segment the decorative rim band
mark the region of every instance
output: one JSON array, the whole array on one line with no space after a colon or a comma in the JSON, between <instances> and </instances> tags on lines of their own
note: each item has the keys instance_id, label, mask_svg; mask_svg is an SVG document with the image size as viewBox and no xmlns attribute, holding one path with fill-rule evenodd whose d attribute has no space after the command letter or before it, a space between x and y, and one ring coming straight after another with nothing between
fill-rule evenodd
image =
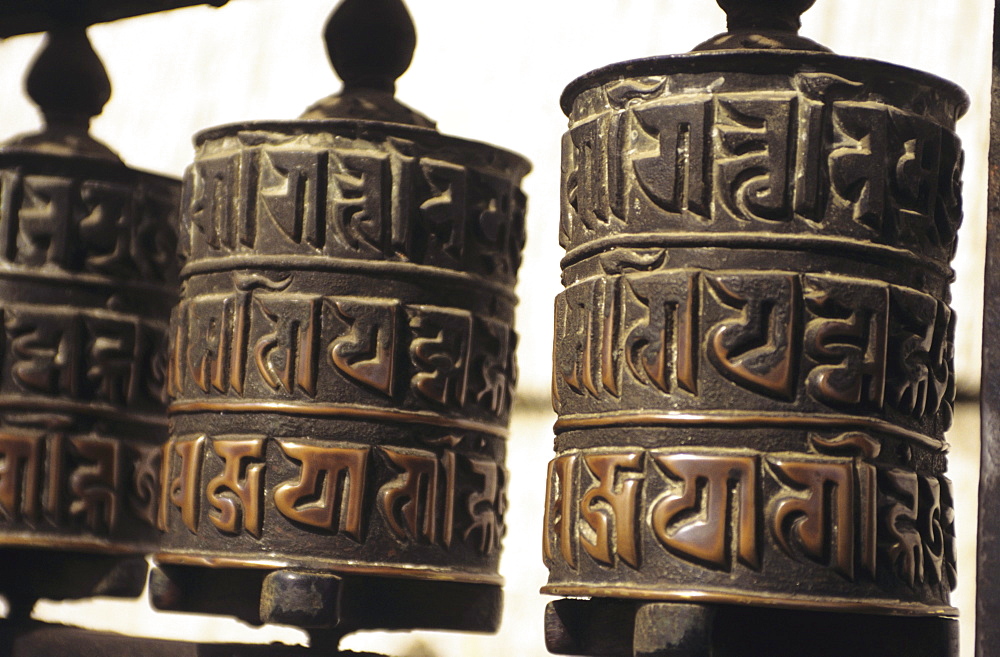
<instances>
[{"instance_id":1,"label":"decorative rim band","mask_svg":"<svg viewBox=\"0 0 1000 657\"><path fill-rule=\"evenodd\" d=\"M149 540L131 542L117 538L100 539L90 537L54 536L40 535L33 532L29 535L9 534L0 531L0 551L4 548L20 547L91 553L97 555L143 555L148 554L155 549L155 543Z\"/></svg>"},{"instance_id":2,"label":"decorative rim band","mask_svg":"<svg viewBox=\"0 0 1000 657\"><path fill-rule=\"evenodd\" d=\"M564 415L555 422L554 429L557 434L573 430L610 427L637 426L716 426L813 427L835 427L869 429L891 434L914 442L924 447L940 452L948 451L948 442L921 433L903 428L884 420L846 415L812 415L757 411L737 413L727 412L690 412L669 411L665 412L628 412Z\"/></svg>"},{"instance_id":3,"label":"decorative rim band","mask_svg":"<svg viewBox=\"0 0 1000 657\"><path fill-rule=\"evenodd\" d=\"M699 233L682 234L664 233L638 233L600 237L568 250L560 263L563 269L589 257L601 254L615 248L652 248L656 247L756 249L790 251L826 250L842 256L850 253L881 264L886 260L898 260L910 265L932 270L950 281L954 279L955 273L950 266L918 255L908 250L865 242L847 237L815 235L811 236L777 234L768 232L750 233Z\"/></svg>"},{"instance_id":4,"label":"decorative rim band","mask_svg":"<svg viewBox=\"0 0 1000 657\"><path fill-rule=\"evenodd\" d=\"M615 585L602 586L588 585L567 585L551 584L541 588L541 593L554 596L575 597L624 598L651 601L713 603L767 606L779 608L852 613L862 613L901 616L923 616L957 618L960 612L952 606L938 605L928 605L881 599L869 599L861 600L831 597L826 598L760 594L730 591L666 590L650 588Z\"/></svg>"},{"instance_id":5,"label":"decorative rim band","mask_svg":"<svg viewBox=\"0 0 1000 657\"><path fill-rule=\"evenodd\" d=\"M211 568L255 569L274 570L289 568L306 568L315 569L319 564L336 572L379 576L502 586L505 578L497 574L474 573L448 570L441 567L410 564L393 564L375 563L308 557L299 559L278 557L266 558L188 554L162 552L153 555L154 562L159 565L193 566Z\"/></svg>"},{"instance_id":6,"label":"decorative rim band","mask_svg":"<svg viewBox=\"0 0 1000 657\"><path fill-rule=\"evenodd\" d=\"M519 301L513 290L514 281L500 283L469 273L439 267L403 262L375 260L359 260L326 256L300 255L238 255L197 259L186 265L181 272L181 278L186 279L196 275L228 272L249 269L267 269L332 272L346 272L366 274L395 274L410 277L423 277L439 280L450 280L455 283L485 288L513 304Z\"/></svg>"},{"instance_id":7,"label":"decorative rim band","mask_svg":"<svg viewBox=\"0 0 1000 657\"><path fill-rule=\"evenodd\" d=\"M364 420L391 421L401 423L414 423L486 433L505 439L510 435L506 427L467 419L450 417L427 411L413 411L357 405L316 403L312 402L245 401L182 401L171 404L168 409L168 414L191 414L205 412L257 413L273 413L286 415L346 418Z\"/></svg>"},{"instance_id":8,"label":"decorative rim band","mask_svg":"<svg viewBox=\"0 0 1000 657\"><path fill-rule=\"evenodd\" d=\"M24 409L70 413L87 416L95 416L116 421L164 427L168 424L167 418L159 414L130 412L115 406L98 402L83 402L66 399L54 399L39 397L15 395L0 393L0 409L4 410L17 409Z\"/></svg>"}]
</instances>

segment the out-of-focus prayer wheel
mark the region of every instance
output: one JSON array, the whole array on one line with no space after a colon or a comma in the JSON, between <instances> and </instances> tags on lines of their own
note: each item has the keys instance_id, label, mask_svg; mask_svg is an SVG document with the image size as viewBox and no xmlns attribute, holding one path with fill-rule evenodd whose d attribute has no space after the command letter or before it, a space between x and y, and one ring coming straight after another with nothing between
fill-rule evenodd
<instances>
[{"instance_id":1,"label":"out-of-focus prayer wheel","mask_svg":"<svg viewBox=\"0 0 1000 657\"><path fill-rule=\"evenodd\" d=\"M0 552L5 564L0 577L0 591L11 600L15 615L28 613L35 598L84 597L95 594L140 594L145 581L145 555L153 550L157 540L158 478L161 448L167 437L164 396L167 320L177 297L176 216L180 193L180 182L129 168L111 150L88 135L88 125L110 97L110 82L81 25L52 27L27 79L28 91L47 123L41 132L14 138L0 146L0 298L2 302L2 362L0 366Z\"/></svg>"}]
</instances>

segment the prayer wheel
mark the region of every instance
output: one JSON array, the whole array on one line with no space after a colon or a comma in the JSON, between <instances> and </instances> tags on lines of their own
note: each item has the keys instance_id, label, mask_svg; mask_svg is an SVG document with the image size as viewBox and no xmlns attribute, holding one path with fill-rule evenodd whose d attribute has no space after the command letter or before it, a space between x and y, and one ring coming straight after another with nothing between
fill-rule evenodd
<instances>
[{"instance_id":1,"label":"prayer wheel","mask_svg":"<svg viewBox=\"0 0 1000 657\"><path fill-rule=\"evenodd\" d=\"M625 62L594 71L570 84L561 102L571 124L564 139L561 238L564 291L556 299L553 398L559 416L546 496L544 558L550 572L547 594L576 598L548 605L548 648L560 654L754 655L816 654L817 644L847 654L953 654L956 610L948 604L956 573L953 499L945 459L955 388L953 361L954 318L949 291L961 206L962 149L953 127L969 103L961 89L932 75L881 62L840 56L797 34L799 16L813 1L719 1L729 15L729 30L687 54Z\"/></svg>"},{"instance_id":2,"label":"prayer wheel","mask_svg":"<svg viewBox=\"0 0 1000 657\"><path fill-rule=\"evenodd\" d=\"M88 126L110 97L110 81L80 24L53 24L27 79L27 89L46 120L40 133L17 137L0 146L0 292L3 328L0 373L0 549L5 565L0 577L0 591L11 601L13 615L27 614L36 598L84 597L95 594L140 594L146 578L145 556L157 542L158 482L161 448L167 437L165 407L166 337L169 315L177 297L176 228L180 181L128 168L115 153L88 135Z\"/></svg>"},{"instance_id":3,"label":"prayer wheel","mask_svg":"<svg viewBox=\"0 0 1000 657\"><path fill-rule=\"evenodd\" d=\"M171 438L164 452L159 522L164 533L151 588L155 605L163 608L236 614L253 622L276 621L339 634L364 627L494 630L501 602L498 566L505 502L505 443L515 378L514 285L524 242L525 199L518 186L530 165L516 154L439 133L431 121L393 99L395 83L412 59L416 33L400 0L345 0L334 13L325 29L330 58L344 82L344 92L320 102L297 121L245 123L208 129L196 136L196 159L185 177L181 224L182 298L172 317L169 375Z\"/></svg>"}]
</instances>

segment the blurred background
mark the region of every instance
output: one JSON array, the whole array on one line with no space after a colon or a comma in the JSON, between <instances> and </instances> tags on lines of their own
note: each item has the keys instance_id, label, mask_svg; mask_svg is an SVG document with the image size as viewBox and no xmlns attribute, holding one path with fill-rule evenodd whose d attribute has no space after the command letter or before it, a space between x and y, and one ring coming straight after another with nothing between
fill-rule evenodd
<instances>
[{"instance_id":1,"label":"blurred background","mask_svg":"<svg viewBox=\"0 0 1000 657\"><path fill-rule=\"evenodd\" d=\"M552 414L548 400L552 331L552 299L559 292L558 195L560 137L567 123L557 104L564 85L587 71L616 61L685 51L725 28L725 15L712 0L407 0L418 30L417 57L397 89L400 100L436 120L442 132L499 145L527 156L536 167L524 186L529 197L528 244L519 287L520 383L508 459L510 504L502 570L507 579L505 622L499 637L432 633L394 634L366 633L348 638L344 647L410 657L545 656L542 629L544 569L541 562L542 501L547 462L552 452ZM315 101L340 87L328 64L320 34L336 0L233 0L223 8L196 7L90 28L90 35L113 80L114 95L92 130L133 166L178 177L193 157L191 135L209 126L246 120L294 118ZM958 125L966 149L965 220L955 267L954 303L959 315L957 350L960 403L952 432L951 477L956 484L961 584L953 600L963 613L963 655L972 655L978 444L978 392L985 226L992 2L985 0L820 0L803 18L802 34L846 55L869 57L929 71L961 84L973 99L970 112ZM302 633L288 628L249 629L235 621L153 613L144 602L40 603L35 614L44 619L160 637L222 641L302 641ZM22 80L42 38L37 35L0 40L0 140L38 128L39 116L22 91Z\"/></svg>"}]
</instances>

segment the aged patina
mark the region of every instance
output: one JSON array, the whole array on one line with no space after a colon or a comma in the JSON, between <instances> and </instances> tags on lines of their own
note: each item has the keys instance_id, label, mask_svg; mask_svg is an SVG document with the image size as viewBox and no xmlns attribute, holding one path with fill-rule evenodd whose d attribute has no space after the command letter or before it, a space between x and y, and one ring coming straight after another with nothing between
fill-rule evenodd
<instances>
[{"instance_id":1,"label":"aged patina","mask_svg":"<svg viewBox=\"0 0 1000 657\"><path fill-rule=\"evenodd\" d=\"M394 99L395 79L408 68L416 39L410 16L400 0L346 0L332 15L325 34L332 63L344 82L343 92L319 102L297 121L245 123L209 129L196 136L197 155L185 178L180 251L184 292L172 320L169 384L172 437L164 454L159 522L164 533L150 592L160 608L237 614L252 622L283 622L337 635L364 627L494 630L499 620L501 579L497 569L504 526L507 428L515 379L514 286L524 240L525 199L518 186L530 165L512 152L440 134L431 121Z\"/></svg>"},{"instance_id":2,"label":"aged patina","mask_svg":"<svg viewBox=\"0 0 1000 657\"><path fill-rule=\"evenodd\" d=\"M719 1L729 15L729 30L687 54L626 62L592 72L571 84L562 99L571 126L564 139L561 242L564 291L557 299L553 395L559 417L546 497L544 557L551 574L544 593L580 599L551 603L546 617L549 648L563 654L687 655L882 654L951 654L955 649L955 610L948 601L956 582L953 498L944 457L955 389L952 359L954 327L949 291L960 211L962 151L953 126L969 104L962 90L934 76L882 62L839 56L795 33L809 0L782 2ZM601 604L620 617L600 638L591 630ZM817 627L829 638L816 652Z\"/></svg>"},{"instance_id":3,"label":"aged patina","mask_svg":"<svg viewBox=\"0 0 1000 657\"><path fill-rule=\"evenodd\" d=\"M110 82L81 25L63 25L50 31L27 79L27 90L46 120L41 132L16 137L0 145L0 292L2 300L3 358L0 367L0 527L0 591L12 602L14 616L28 613L37 597L58 598L140 593L146 577L144 555L155 549L160 451L167 437L164 396L167 323L177 298L176 225L181 182L128 168L108 147L89 136L88 126L110 97Z\"/></svg>"}]
</instances>

